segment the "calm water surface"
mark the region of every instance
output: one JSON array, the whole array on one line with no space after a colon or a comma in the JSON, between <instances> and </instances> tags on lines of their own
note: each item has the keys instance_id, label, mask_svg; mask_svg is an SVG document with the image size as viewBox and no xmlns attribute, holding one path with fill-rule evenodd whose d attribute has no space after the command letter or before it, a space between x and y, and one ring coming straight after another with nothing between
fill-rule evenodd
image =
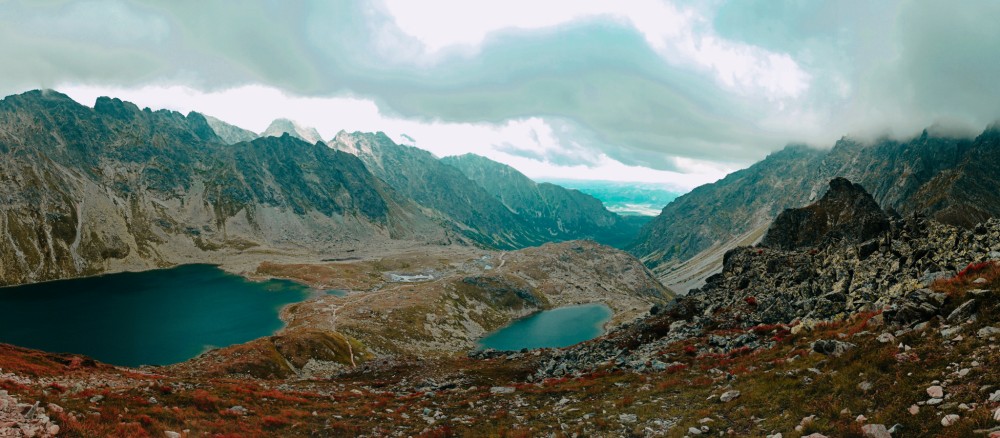
<instances>
[{"instance_id":1,"label":"calm water surface","mask_svg":"<svg viewBox=\"0 0 1000 438\"><path fill-rule=\"evenodd\" d=\"M604 304L589 304L577 306L565 307L539 312L523 319L518 320L503 328L479 340L479 347L511 351L526 348L557 348L573 345L599 336L604 333L604 325L612 316L612 310Z\"/></svg>"},{"instance_id":2,"label":"calm water surface","mask_svg":"<svg viewBox=\"0 0 1000 438\"><path fill-rule=\"evenodd\" d=\"M272 334L283 326L277 314L284 305L305 300L310 294L309 288L290 281L278 280L255 282L227 273L212 265L184 265L176 268L60 281L0 289L0 342L48 351L84 354L108 363L127 366L172 364L189 359L208 349L236 344Z\"/></svg>"}]
</instances>

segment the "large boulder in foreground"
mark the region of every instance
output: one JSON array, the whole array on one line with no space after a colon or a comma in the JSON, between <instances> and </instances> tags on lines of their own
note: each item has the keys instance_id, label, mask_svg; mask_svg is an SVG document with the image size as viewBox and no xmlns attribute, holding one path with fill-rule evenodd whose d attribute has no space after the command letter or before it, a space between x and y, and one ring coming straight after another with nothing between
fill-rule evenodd
<instances>
[{"instance_id":1,"label":"large boulder in foreground","mask_svg":"<svg viewBox=\"0 0 1000 438\"><path fill-rule=\"evenodd\" d=\"M817 202L803 208L787 209L776 218L761 242L761 246L772 248L791 250L817 246L826 242L858 243L867 241L888 230L890 226L889 217L863 187L844 178L836 178L830 181L830 190Z\"/></svg>"}]
</instances>

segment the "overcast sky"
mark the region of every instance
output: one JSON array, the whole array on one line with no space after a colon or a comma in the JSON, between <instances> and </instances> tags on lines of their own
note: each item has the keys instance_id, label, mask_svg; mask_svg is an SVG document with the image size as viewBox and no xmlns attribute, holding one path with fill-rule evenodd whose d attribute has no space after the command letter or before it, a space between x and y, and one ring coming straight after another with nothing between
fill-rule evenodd
<instances>
[{"instance_id":1,"label":"overcast sky","mask_svg":"<svg viewBox=\"0 0 1000 438\"><path fill-rule=\"evenodd\" d=\"M260 133L273 118L286 117L317 128L328 139L340 130L383 131L401 142L425 148L440 156L473 152L510 164L531 176L664 182L684 191L745 166L792 142L828 146L842 136L911 135L933 124L976 131L1000 117L1000 1L790 1L532 0L238 1L0 1L0 93L7 95L41 87L57 89L90 106L100 94L120 97L143 106L202 112Z\"/></svg>"}]
</instances>

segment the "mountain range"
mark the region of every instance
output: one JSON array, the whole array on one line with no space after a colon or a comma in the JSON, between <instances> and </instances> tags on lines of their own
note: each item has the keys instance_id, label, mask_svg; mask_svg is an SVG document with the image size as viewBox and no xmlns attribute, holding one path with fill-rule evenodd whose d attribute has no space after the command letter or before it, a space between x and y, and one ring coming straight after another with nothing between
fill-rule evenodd
<instances>
[{"instance_id":1,"label":"mountain range","mask_svg":"<svg viewBox=\"0 0 1000 438\"><path fill-rule=\"evenodd\" d=\"M55 91L45 90L10 96L0 102L0 177L6 188L0 211L0 284L15 284L216 259L219 253L274 250L315 253L367 245L382 241L409 240L433 243L463 243L503 249L515 249L549 242L586 238L623 246L638 232L639 224L607 211L596 198L549 184L535 184L513 169L477 156L444 161L423 150L396 144L382 133L343 133L324 143L316 131L279 118L261 135L195 112L184 115L173 111L142 109L131 103L102 96L91 109ZM503 184L526 188L525 197L504 198Z\"/></svg>"}]
</instances>

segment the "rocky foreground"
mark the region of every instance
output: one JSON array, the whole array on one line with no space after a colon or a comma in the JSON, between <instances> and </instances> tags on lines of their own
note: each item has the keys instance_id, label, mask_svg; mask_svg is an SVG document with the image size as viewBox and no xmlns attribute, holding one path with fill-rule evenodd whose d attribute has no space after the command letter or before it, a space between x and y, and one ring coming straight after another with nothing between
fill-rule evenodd
<instances>
[{"instance_id":1,"label":"rocky foreground","mask_svg":"<svg viewBox=\"0 0 1000 438\"><path fill-rule=\"evenodd\" d=\"M728 252L724 270L692 294L652 308L643 318L621 325L601 338L565 349L424 356L382 354L329 374L261 376L170 368L127 369L108 366L81 358L0 346L0 385L16 415L4 417L0 431L15 436L46 436L54 425L66 436L707 436L836 437L967 436L1000 437L1000 325L1000 222L989 221L966 231L918 217L899 218L873 207L863 189L845 181L835 181L825 197L812 206L783 213L760 245Z\"/></svg>"}]
</instances>

